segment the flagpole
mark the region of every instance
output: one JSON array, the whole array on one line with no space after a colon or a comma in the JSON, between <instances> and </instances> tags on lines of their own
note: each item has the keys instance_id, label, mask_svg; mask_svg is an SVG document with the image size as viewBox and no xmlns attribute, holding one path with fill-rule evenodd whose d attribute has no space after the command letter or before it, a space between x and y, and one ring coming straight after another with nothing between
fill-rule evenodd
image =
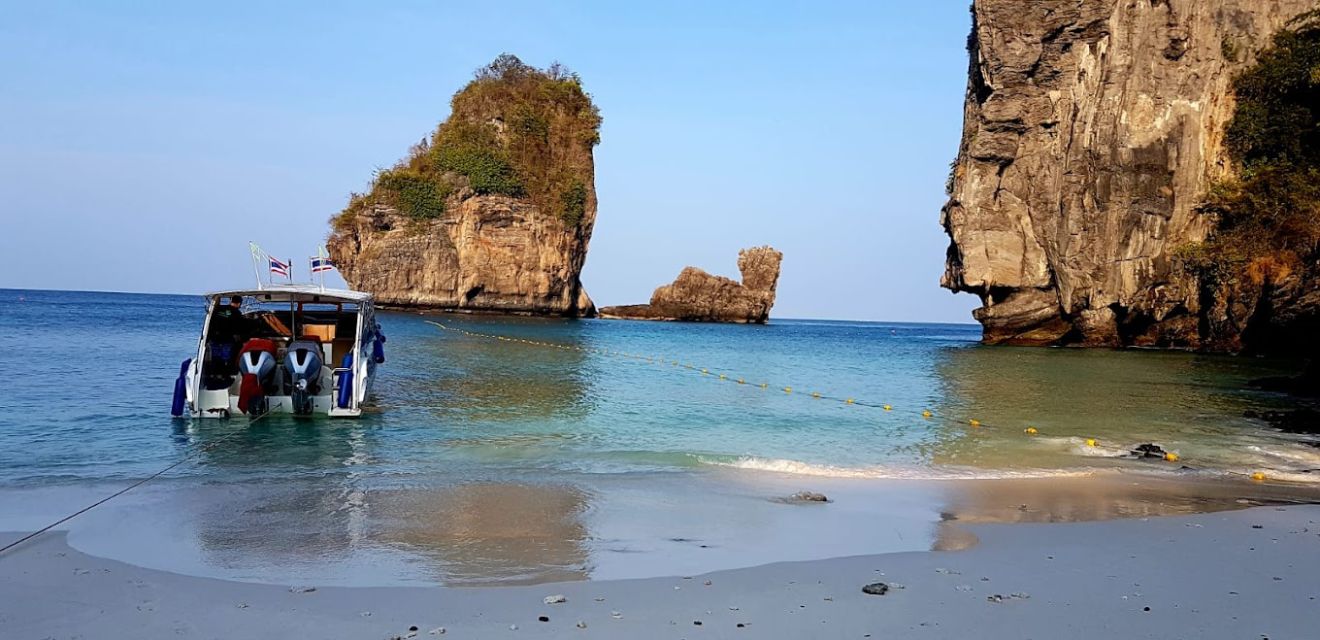
<instances>
[{"instance_id":1,"label":"flagpole","mask_svg":"<svg viewBox=\"0 0 1320 640\"><path fill-rule=\"evenodd\" d=\"M258 268L258 264L257 255L260 251L259 247L251 241L249 241L250 255L250 261L251 261L257 288L259 290L263 289L260 277L260 272Z\"/></svg>"},{"instance_id":2,"label":"flagpole","mask_svg":"<svg viewBox=\"0 0 1320 640\"><path fill-rule=\"evenodd\" d=\"M320 288L323 294L325 290L325 283L324 283L326 267L324 260L326 258L324 246L318 246L318 258L322 258L319 272L320 278Z\"/></svg>"}]
</instances>

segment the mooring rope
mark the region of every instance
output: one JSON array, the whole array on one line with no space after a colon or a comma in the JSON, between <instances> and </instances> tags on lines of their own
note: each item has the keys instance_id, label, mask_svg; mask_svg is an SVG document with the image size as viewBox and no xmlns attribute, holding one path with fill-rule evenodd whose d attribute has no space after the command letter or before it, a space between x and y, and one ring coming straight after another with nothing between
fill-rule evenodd
<instances>
[{"instance_id":1,"label":"mooring rope","mask_svg":"<svg viewBox=\"0 0 1320 640\"><path fill-rule=\"evenodd\" d=\"M879 409L887 413L895 411L895 407L888 403L866 402L853 397L837 396L814 391L805 393L790 386L772 385L768 382L749 382L748 378L697 366L688 362L664 357L643 355L608 349L542 341L503 335L480 333L428 320L424 321L442 330L457 333L471 337L516 343L532 346L620 357L648 363L658 364L689 371L698 372L703 376L710 376L715 379L766 390L773 387L785 394L837 402L847 405ZM1002 432L1016 431L1016 429L1000 425L987 424L976 418L961 420L924 407L918 414L923 420L935 420L948 424L969 427L976 430L988 430ZM1099 438L1081 436L1074 434L1057 434L1080 439L1089 448L1100 447ZM1029 437L1042 434L1038 428L1029 424L1020 431ZM1165 452L1163 459L1169 462L1178 462L1181 456L1172 452ZM1264 475L1261 471L1249 475L1254 480L1264 480Z\"/></svg>"},{"instance_id":2,"label":"mooring rope","mask_svg":"<svg viewBox=\"0 0 1320 640\"><path fill-rule=\"evenodd\" d=\"M83 514L157 478L208 451L218 445L240 436L244 433L240 431L201 446L189 454L151 475L141 479L111 494L68 515L1 547L0 546L0 557L11 549ZM248 421L248 426L266 417L272 412L268 411Z\"/></svg>"}]
</instances>

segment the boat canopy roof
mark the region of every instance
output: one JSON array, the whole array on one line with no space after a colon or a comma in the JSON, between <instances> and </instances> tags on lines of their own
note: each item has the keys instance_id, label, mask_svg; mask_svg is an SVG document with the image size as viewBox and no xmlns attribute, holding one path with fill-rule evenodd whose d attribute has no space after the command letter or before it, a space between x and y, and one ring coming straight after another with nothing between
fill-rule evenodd
<instances>
[{"instance_id":1,"label":"boat canopy roof","mask_svg":"<svg viewBox=\"0 0 1320 640\"><path fill-rule=\"evenodd\" d=\"M313 284L278 284L259 289L242 289L211 292L206 294L207 298L223 298L235 295L252 298L260 302L297 302L320 303L354 303L359 305L369 303L374 299L369 293L343 289L325 289Z\"/></svg>"}]
</instances>

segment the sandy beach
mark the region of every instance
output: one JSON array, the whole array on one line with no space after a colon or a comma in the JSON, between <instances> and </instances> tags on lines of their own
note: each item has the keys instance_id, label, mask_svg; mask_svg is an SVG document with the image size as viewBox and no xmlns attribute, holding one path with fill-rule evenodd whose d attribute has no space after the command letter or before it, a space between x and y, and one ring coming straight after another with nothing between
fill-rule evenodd
<instances>
[{"instance_id":1,"label":"sandy beach","mask_svg":"<svg viewBox=\"0 0 1320 640\"><path fill-rule=\"evenodd\" d=\"M484 588L406 587L318 587L314 585L265 585L183 576L89 556L68 547L61 532L48 533L0 559L0 624L7 638L226 638L303 637L361 639L404 637L733 638L999 637L1036 638L1313 638L1320 614L1320 505L1289 505L1192 515L1076 523L970 524L964 528L977 541L965 550L898 553L773 564L699 575ZM889 586L884 596L863 593L862 586L879 582ZM546 597L563 595L565 602L546 605Z\"/></svg>"}]
</instances>

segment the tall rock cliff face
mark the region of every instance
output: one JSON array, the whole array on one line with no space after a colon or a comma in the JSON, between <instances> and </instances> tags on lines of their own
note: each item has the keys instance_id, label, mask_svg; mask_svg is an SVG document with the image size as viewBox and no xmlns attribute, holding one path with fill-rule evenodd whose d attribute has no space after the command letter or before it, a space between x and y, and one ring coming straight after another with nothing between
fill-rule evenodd
<instances>
[{"instance_id":1,"label":"tall rock cliff face","mask_svg":"<svg viewBox=\"0 0 1320 640\"><path fill-rule=\"evenodd\" d=\"M329 253L350 286L375 294L379 304L464 311L577 316L596 312L580 281L597 210L594 177L593 147L598 141L599 115L575 75L557 66L540 71L506 55L477 73L477 78L454 96L451 117L397 165L376 175L369 193L353 195L347 208L332 221L333 232L328 242Z\"/></svg>"},{"instance_id":2,"label":"tall rock cliff face","mask_svg":"<svg viewBox=\"0 0 1320 640\"><path fill-rule=\"evenodd\" d=\"M649 304L608 307L600 309L600 316L608 318L743 323L765 323L774 304L782 257L782 253L768 246L740 250L738 264L742 279L741 283L725 277L713 275L694 267L686 267L673 283L659 287L654 291Z\"/></svg>"},{"instance_id":3,"label":"tall rock cliff face","mask_svg":"<svg viewBox=\"0 0 1320 640\"><path fill-rule=\"evenodd\" d=\"M1214 223L1197 210L1210 184L1232 170L1224 143L1225 124L1233 117L1232 78L1288 19L1317 5L1308 0L975 0L969 50L971 59L962 144L951 177L951 195L941 218L951 240L942 286L979 295L984 305L974 313L990 343L1128 345L1239 350L1250 318L1261 310L1257 295L1210 295L1176 266L1175 253L1182 246L1205 239Z\"/></svg>"}]
</instances>

